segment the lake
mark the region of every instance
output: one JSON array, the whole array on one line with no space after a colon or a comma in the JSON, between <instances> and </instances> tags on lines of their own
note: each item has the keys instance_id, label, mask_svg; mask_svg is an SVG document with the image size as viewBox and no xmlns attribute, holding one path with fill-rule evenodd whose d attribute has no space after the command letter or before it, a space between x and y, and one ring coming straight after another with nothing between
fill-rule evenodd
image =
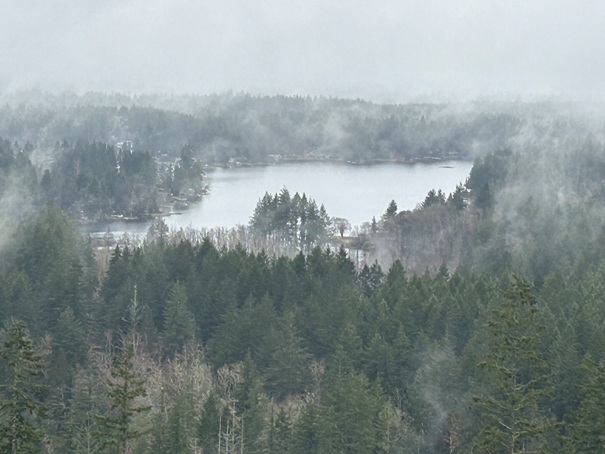
<instances>
[{"instance_id":1,"label":"lake","mask_svg":"<svg viewBox=\"0 0 605 454\"><path fill-rule=\"evenodd\" d=\"M293 197L295 192L306 193L308 198L314 198L319 205L323 203L330 216L345 218L355 227L371 221L374 215L378 220L392 200L396 200L399 210L411 210L421 203L430 189L441 189L447 194L453 191L457 184L465 181L472 167L472 161L442 161L437 163L393 164L381 164L366 166L358 166L335 163L320 163L316 162L283 164L270 166L211 170L207 176L211 191L202 200L183 212L165 218L168 225L177 229L189 227L197 228L232 227L241 224L247 224L259 199L267 192L276 193L287 187ZM109 230L117 235L127 232L137 235L144 235L150 222L112 222L87 226L85 230L89 233Z\"/></svg>"}]
</instances>

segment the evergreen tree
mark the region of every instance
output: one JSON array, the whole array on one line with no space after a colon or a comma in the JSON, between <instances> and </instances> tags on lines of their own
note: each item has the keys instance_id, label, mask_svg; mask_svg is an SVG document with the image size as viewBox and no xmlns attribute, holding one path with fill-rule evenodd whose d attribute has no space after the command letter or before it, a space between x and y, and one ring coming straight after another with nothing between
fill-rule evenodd
<instances>
[{"instance_id":1,"label":"evergreen tree","mask_svg":"<svg viewBox=\"0 0 605 454\"><path fill-rule=\"evenodd\" d=\"M292 439L293 435L292 426L286 413L282 407L276 417L272 413L266 451L269 454L286 454L291 452L293 440Z\"/></svg>"},{"instance_id":2,"label":"evergreen tree","mask_svg":"<svg viewBox=\"0 0 605 454\"><path fill-rule=\"evenodd\" d=\"M193 411L192 402L183 396L179 396L168 414L166 433L165 451L174 454L189 454L192 452L189 440L190 426L193 421L191 415Z\"/></svg>"},{"instance_id":3,"label":"evergreen tree","mask_svg":"<svg viewBox=\"0 0 605 454\"><path fill-rule=\"evenodd\" d=\"M220 435L219 431L221 427L221 415L219 409L219 403L217 397L214 392L211 392L204 403L199 421L198 430L197 434L202 452L207 454L216 453Z\"/></svg>"},{"instance_id":4,"label":"evergreen tree","mask_svg":"<svg viewBox=\"0 0 605 454\"><path fill-rule=\"evenodd\" d=\"M108 381L108 387L107 396L110 401L109 414L98 417L101 428L100 436L104 447L108 448L108 452L118 454L129 454L132 442L144 434L145 430L137 427L134 420L137 415L150 410L150 406L140 404L139 400L147 395L143 381L138 376L134 368L134 347L131 342L127 342L121 354L114 363L111 372L112 379Z\"/></svg>"},{"instance_id":5,"label":"evergreen tree","mask_svg":"<svg viewBox=\"0 0 605 454\"><path fill-rule=\"evenodd\" d=\"M271 360L265 376L265 381L272 396L280 400L289 395L293 395L301 393L310 382L310 356L303 347L300 338L296 336L294 324L294 318L292 314L288 312L285 316L281 326L277 333L275 342L271 356Z\"/></svg>"},{"instance_id":6,"label":"evergreen tree","mask_svg":"<svg viewBox=\"0 0 605 454\"><path fill-rule=\"evenodd\" d=\"M23 321L12 320L8 325L4 333L0 355L3 375L7 378L1 383L0 406L0 452L9 454L26 453L39 453L42 449L40 444L42 437L41 422L45 414L45 407L40 398L47 387L41 384L44 373L44 366L41 355L35 351L34 344Z\"/></svg>"},{"instance_id":7,"label":"evergreen tree","mask_svg":"<svg viewBox=\"0 0 605 454\"><path fill-rule=\"evenodd\" d=\"M187 296L184 284L176 283L170 292L164 313L164 333L166 350L169 355L173 355L181 350L187 342L193 339L195 334L195 322L193 314L187 306Z\"/></svg>"},{"instance_id":8,"label":"evergreen tree","mask_svg":"<svg viewBox=\"0 0 605 454\"><path fill-rule=\"evenodd\" d=\"M69 414L66 423L65 435L68 439L72 452L83 453L99 453L101 449L101 441L98 436L99 420L95 415L99 414L105 406L107 397L103 395L103 381L99 375L99 371L90 364L87 368L78 368L74 374L71 398L69 402Z\"/></svg>"},{"instance_id":9,"label":"evergreen tree","mask_svg":"<svg viewBox=\"0 0 605 454\"><path fill-rule=\"evenodd\" d=\"M479 365L487 372L488 382L488 391L473 399L481 421L481 429L473 442L485 453L511 453L524 451L537 452L545 445L545 431L549 428L550 420L548 412L544 407L543 402L550 390L549 378L546 373L545 364L536 346L541 328L536 322L537 301L529 284L524 279L513 275L513 282L500 309L494 311L494 318L487 323L492 336L487 356Z\"/></svg>"},{"instance_id":10,"label":"evergreen tree","mask_svg":"<svg viewBox=\"0 0 605 454\"><path fill-rule=\"evenodd\" d=\"M320 419L320 415L319 406L314 402L308 402L305 406L302 414L296 423L293 430L293 435L292 452L298 454L312 454L320 452L320 432L322 423Z\"/></svg>"},{"instance_id":11,"label":"evergreen tree","mask_svg":"<svg viewBox=\"0 0 605 454\"><path fill-rule=\"evenodd\" d=\"M364 264L358 276L360 291L367 297L372 296L376 290L380 287L384 278L384 274L380 266L376 261L369 268L367 264Z\"/></svg>"},{"instance_id":12,"label":"evergreen tree","mask_svg":"<svg viewBox=\"0 0 605 454\"><path fill-rule=\"evenodd\" d=\"M398 209L397 205L395 201L396 200L391 200L382 218L383 222L388 222L393 220L397 213Z\"/></svg>"},{"instance_id":13,"label":"evergreen tree","mask_svg":"<svg viewBox=\"0 0 605 454\"><path fill-rule=\"evenodd\" d=\"M159 413L154 416L154 420L152 433L151 438L151 452L154 454L164 454L167 450L168 443L167 416L165 408L161 408Z\"/></svg>"},{"instance_id":14,"label":"evergreen tree","mask_svg":"<svg viewBox=\"0 0 605 454\"><path fill-rule=\"evenodd\" d=\"M88 262L87 248L73 223L58 208L47 208L31 221L24 223L17 235L15 243L16 248L15 267L29 277L35 304L43 330L53 330L61 313L70 306L77 318L84 319L84 302L87 295L91 295L93 282L89 280L91 270L86 269L94 264Z\"/></svg>"},{"instance_id":15,"label":"evergreen tree","mask_svg":"<svg viewBox=\"0 0 605 454\"><path fill-rule=\"evenodd\" d=\"M583 367L585 374L585 378L583 382L580 386L581 397L582 399L578 409L574 412L573 421L570 427L571 431L571 450L575 453L600 453L605 452L605 361L597 362L588 357L584 362Z\"/></svg>"},{"instance_id":16,"label":"evergreen tree","mask_svg":"<svg viewBox=\"0 0 605 454\"><path fill-rule=\"evenodd\" d=\"M440 189L436 191L432 188L428 193L424 200L421 204L421 209L426 209L434 205L444 205L446 201L444 193Z\"/></svg>"},{"instance_id":17,"label":"evergreen tree","mask_svg":"<svg viewBox=\"0 0 605 454\"><path fill-rule=\"evenodd\" d=\"M276 317L272 302L268 297L264 297L260 303L255 303L253 298L249 297L242 308L232 305L224 318L224 323L219 329L209 345L213 362L217 367L244 360L248 352L259 365L266 366L270 359L275 331L272 327L275 323Z\"/></svg>"},{"instance_id":18,"label":"evergreen tree","mask_svg":"<svg viewBox=\"0 0 605 454\"><path fill-rule=\"evenodd\" d=\"M379 385L375 383L371 383L364 375L348 371L335 364L326 374L321 393L321 405L320 444L321 452L339 452L372 453L377 451L386 431L385 421L380 417L383 410L388 404Z\"/></svg>"},{"instance_id":19,"label":"evergreen tree","mask_svg":"<svg viewBox=\"0 0 605 454\"><path fill-rule=\"evenodd\" d=\"M237 402L236 406L238 414L241 415L243 438L241 444L247 453L262 453L262 437L264 426L264 407L265 397L262 392L262 382L257 368L249 353L243 362L242 373L242 382L236 392L236 396Z\"/></svg>"},{"instance_id":20,"label":"evergreen tree","mask_svg":"<svg viewBox=\"0 0 605 454\"><path fill-rule=\"evenodd\" d=\"M291 244L301 249L307 250L327 239L331 221L323 204L318 208L317 203L312 199L307 199L306 194L300 196L297 192L293 198L285 187L281 192L272 196L266 193L256 206L249 225L253 233L262 237L273 237Z\"/></svg>"},{"instance_id":21,"label":"evergreen tree","mask_svg":"<svg viewBox=\"0 0 605 454\"><path fill-rule=\"evenodd\" d=\"M447 203L454 207L457 212L461 212L467 207L469 194L468 190L463 184L457 184L455 191L448 196Z\"/></svg>"},{"instance_id":22,"label":"evergreen tree","mask_svg":"<svg viewBox=\"0 0 605 454\"><path fill-rule=\"evenodd\" d=\"M35 334L40 331L39 327L41 323L37 321L40 319L39 308L32 283L25 272L19 271L13 271L4 275L0 275L0 320L7 320L11 317L17 318L24 321L30 332Z\"/></svg>"},{"instance_id":23,"label":"evergreen tree","mask_svg":"<svg viewBox=\"0 0 605 454\"><path fill-rule=\"evenodd\" d=\"M49 380L54 386L61 385L71 385L74 369L76 365L82 365L86 362L87 350L86 335L80 323L75 317L72 309L69 306L60 316L56 327L53 339L53 349L50 360Z\"/></svg>"}]
</instances>

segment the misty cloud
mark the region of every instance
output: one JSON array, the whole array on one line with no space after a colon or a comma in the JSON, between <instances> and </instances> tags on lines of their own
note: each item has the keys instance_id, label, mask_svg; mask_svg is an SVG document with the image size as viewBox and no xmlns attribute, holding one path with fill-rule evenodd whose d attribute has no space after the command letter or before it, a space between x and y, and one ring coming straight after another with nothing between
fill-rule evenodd
<instances>
[{"instance_id":1,"label":"misty cloud","mask_svg":"<svg viewBox=\"0 0 605 454\"><path fill-rule=\"evenodd\" d=\"M181 0L85 0L29 1L1 0L3 14L0 20L0 88L7 90L35 87L61 89L145 92L209 93L229 90L268 94L303 94L369 98L381 101L405 101L419 97L542 96L604 97L605 91L605 30L600 23L605 11L603 2L544 1L524 2L517 0L503 2L430 0L423 2L380 0L376 2L322 2L318 0L295 2L226 0L221 2Z\"/></svg>"}]
</instances>

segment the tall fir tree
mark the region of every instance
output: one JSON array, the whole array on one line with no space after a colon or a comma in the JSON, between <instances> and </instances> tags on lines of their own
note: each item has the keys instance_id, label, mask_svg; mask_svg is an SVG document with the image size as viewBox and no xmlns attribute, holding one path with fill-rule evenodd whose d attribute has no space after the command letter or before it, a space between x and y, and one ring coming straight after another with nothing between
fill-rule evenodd
<instances>
[{"instance_id":1,"label":"tall fir tree","mask_svg":"<svg viewBox=\"0 0 605 454\"><path fill-rule=\"evenodd\" d=\"M272 413L270 421L269 433L268 433L266 445L266 452L269 454L285 454L292 452L293 434L292 425L288 416L282 407L276 415Z\"/></svg>"},{"instance_id":2,"label":"tall fir tree","mask_svg":"<svg viewBox=\"0 0 605 454\"><path fill-rule=\"evenodd\" d=\"M182 350L185 344L194 338L195 332L195 321L194 316L187 306L187 294L184 285L176 283L170 292L164 312L164 330L165 346L168 354L172 356Z\"/></svg>"},{"instance_id":3,"label":"tall fir tree","mask_svg":"<svg viewBox=\"0 0 605 454\"><path fill-rule=\"evenodd\" d=\"M45 406L41 400L41 396L47 388L42 382L44 374L44 365L41 354L37 353L32 340L24 322L19 320L11 320L5 330L0 353L0 361L3 368L3 375L7 378L1 383L0 406L0 452L9 454L24 453L38 453L42 451L41 441L43 436L41 428L41 423L45 415Z\"/></svg>"},{"instance_id":4,"label":"tall fir tree","mask_svg":"<svg viewBox=\"0 0 605 454\"><path fill-rule=\"evenodd\" d=\"M583 367L586 376L580 387L581 403L573 415L573 421L570 427L571 431L571 441L569 451L575 453L598 453L605 452L605 361L597 362L588 357L584 362Z\"/></svg>"},{"instance_id":5,"label":"tall fir tree","mask_svg":"<svg viewBox=\"0 0 605 454\"><path fill-rule=\"evenodd\" d=\"M219 452L218 451L219 440L221 436L220 432L221 426L221 413L219 407L219 400L214 392L211 392L204 403L202 409L201 415L199 419L197 434L202 452L210 454Z\"/></svg>"},{"instance_id":6,"label":"tall fir tree","mask_svg":"<svg viewBox=\"0 0 605 454\"><path fill-rule=\"evenodd\" d=\"M99 418L94 417L106 407L106 397L103 393L103 381L97 368L90 364L85 368L77 368L74 374L69 405L69 413L65 426L65 436L68 440L69 446L72 452L92 454L100 453L101 441L98 436L99 426Z\"/></svg>"},{"instance_id":7,"label":"tall fir tree","mask_svg":"<svg viewBox=\"0 0 605 454\"><path fill-rule=\"evenodd\" d=\"M514 275L512 284L505 295L505 299L500 308L494 311L494 317L487 323L491 336L487 357L478 365L487 372L488 382L488 390L473 399L481 421L481 429L474 441L475 446L483 452L494 453L538 452L544 448L546 441L545 434L551 423L550 415L544 407L544 401L550 390L550 382L546 369L546 365L537 347L538 337L541 329L536 320L538 311L537 302L529 283L520 277Z\"/></svg>"},{"instance_id":8,"label":"tall fir tree","mask_svg":"<svg viewBox=\"0 0 605 454\"><path fill-rule=\"evenodd\" d=\"M166 423L166 433L165 442L166 452L177 454L190 454L192 451L189 439L190 434L194 420L192 416L193 410L192 402L184 396L179 396L174 404L168 413L168 417Z\"/></svg>"},{"instance_id":9,"label":"tall fir tree","mask_svg":"<svg viewBox=\"0 0 605 454\"><path fill-rule=\"evenodd\" d=\"M236 392L237 403L236 405L238 412L242 419L242 434L243 436L241 446L248 453L261 453L263 448L264 410L265 397L262 391L263 385L257 367L249 353L245 357L242 367L242 381Z\"/></svg>"},{"instance_id":10,"label":"tall fir tree","mask_svg":"<svg viewBox=\"0 0 605 454\"><path fill-rule=\"evenodd\" d=\"M139 414L149 411L151 407L140 403L140 399L146 397L147 393L143 381L139 377L134 367L134 347L132 342L127 342L122 353L116 360L111 371L112 379L108 381L108 387L107 396L110 401L110 407L107 415L98 416L101 430L98 434L102 441L102 445L106 448L108 453L117 454L129 454L134 440L142 436L146 431L135 424L135 417Z\"/></svg>"}]
</instances>

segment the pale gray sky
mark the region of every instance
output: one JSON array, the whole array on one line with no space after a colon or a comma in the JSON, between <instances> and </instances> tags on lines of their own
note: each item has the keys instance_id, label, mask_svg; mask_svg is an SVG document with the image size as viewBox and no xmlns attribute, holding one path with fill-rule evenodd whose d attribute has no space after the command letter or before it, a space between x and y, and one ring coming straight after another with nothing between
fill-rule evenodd
<instances>
[{"instance_id":1,"label":"pale gray sky","mask_svg":"<svg viewBox=\"0 0 605 454\"><path fill-rule=\"evenodd\" d=\"M8 91L39 86L53 90L145 92L208 93L230 90L266 94L327 95L399 102L424 98L448 98L561 96L605 99L605 2L584 0L415 0L309 0L299 1L277 0L0 0L0 88Z\"/></svg>"}]
</instances>

